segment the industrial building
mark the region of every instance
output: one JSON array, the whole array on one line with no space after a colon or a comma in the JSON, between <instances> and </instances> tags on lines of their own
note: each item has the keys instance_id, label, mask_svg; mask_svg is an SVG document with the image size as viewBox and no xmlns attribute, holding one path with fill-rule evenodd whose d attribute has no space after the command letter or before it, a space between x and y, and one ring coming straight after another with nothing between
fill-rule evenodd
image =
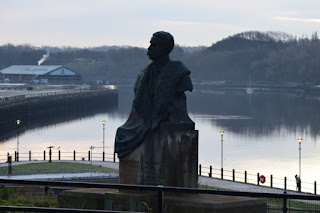
<instances>
[{"instance_id":1,"label":"industrial building","mask_svg":"<svg viewBox=\"0 0 320 213\"><path fill-rule=\"evenodd\" d=\"M61 65L37 65L39 66L33 65L13 65L0 71L0 80L3 82L12 82L45 83L53 83L53 84L57 83L61 84L70 83L79 83L81 80L81 74L72 70Z\"/></svg>"}]
</instances>

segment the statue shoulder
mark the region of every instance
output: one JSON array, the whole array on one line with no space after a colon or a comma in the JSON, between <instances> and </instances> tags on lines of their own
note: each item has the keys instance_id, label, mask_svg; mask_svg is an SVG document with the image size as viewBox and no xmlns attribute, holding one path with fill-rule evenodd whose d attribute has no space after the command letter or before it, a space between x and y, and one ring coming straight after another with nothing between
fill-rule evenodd
<instances>
[{"instance_id":1,"label":"statue shoulder","mask_svg":"<svg viewBox=\"0 0 320 213\"><path fill-rule=\"evenodd\" d=\"M192 72L180 61L178 60L171 60L168 65L170 69L174 69L175 71L182 72L189 74Z\"/></svg>"}]
</instances>

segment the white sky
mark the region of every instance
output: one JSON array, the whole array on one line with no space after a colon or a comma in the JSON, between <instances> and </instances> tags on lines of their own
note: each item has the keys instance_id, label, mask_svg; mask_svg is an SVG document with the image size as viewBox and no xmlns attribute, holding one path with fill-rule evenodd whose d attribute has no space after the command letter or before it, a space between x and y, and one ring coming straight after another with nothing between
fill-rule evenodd
<instances>
[{"instance_id":1,"label":"white sky","mask_svg":"<svg viewBox=\"0 0 320 213\"><path fill-rule=\"evenodd\" d=\"M269 31L280 31L299 36L304 35L310 36L315 31L320 32L320 0L199 0L0 0L0 44L10 43L17 44L31 44L37 46L45 45L58 46L75 46L84 47L106 45L126 45L147 47L152 33L162 30L170 32L175 38L177 44L188 46L197 46L202 45L209 46L213 43L234 34L248 30Z\"/></svg>"}]
</instances>

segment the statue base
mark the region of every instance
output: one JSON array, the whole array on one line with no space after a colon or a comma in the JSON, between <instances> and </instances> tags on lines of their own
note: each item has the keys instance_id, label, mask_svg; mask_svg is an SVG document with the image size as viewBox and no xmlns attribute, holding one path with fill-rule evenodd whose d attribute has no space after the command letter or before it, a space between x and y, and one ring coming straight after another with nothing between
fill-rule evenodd
<instances>
[{"instance_id":1,"label":"statue base","mask_svg":"<svg viewBox=\"0 0 320 213\"><path fill-rule=\"evenodd\" d=\"M119 175L121 184L150 185L158 185L180 187L198 188L198 130L179 130L176 128L171 128L174 130L165 130L164 128L160 128L160 130L150 132L135 150L126 156L120 159L119 166Z\"/></svg>"},{"instance_id":2,"label":"statue base","mask_svg":"<svg viewBox=\"0 0 320 213\"><path fill-rule=\"evenodd\" d=\"M157 193L151 192L142 192L122 191L120 192L114 189L99 189L92 188L88 189L80 189L68 190L61 192L58 196L59 208L93 209L103 210L139 212L152 212L157 213L158 206L157 199ZM195 213L193 212L202 213L228 213L232 212L245 213L267 213L267 207L266 202L261 199L233 196L232 196L197 194L176 194L164 193L163 201L163 205L164 212L185 213Z\"/></svg>"}]
</instances>

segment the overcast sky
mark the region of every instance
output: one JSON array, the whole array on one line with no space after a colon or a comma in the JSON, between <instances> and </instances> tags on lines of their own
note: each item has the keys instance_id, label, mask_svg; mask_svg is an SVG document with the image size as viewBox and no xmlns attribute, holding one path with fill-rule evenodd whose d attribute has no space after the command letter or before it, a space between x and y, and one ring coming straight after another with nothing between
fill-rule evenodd
<instances>
[{"instance_id":1,"label":"overcast sky","mask_svg":"<svg viewBox=\"0 0 320 213\"><path fill-rule=\"evenodd\" d=\"M147 47L152 33L162 30L170 32L175 38L176 43L187 46L196 46L203 45L208 46L224 38L237 33L250 30L267 31L280 31L299 36L304 35L310 35L317 30L320 34L320 0L192 0L68 0L0 0L0 44L10 43L17 44L31 44L37 46L45 45L58 46L76 46L83 47L107 45L127 45L143 47Z\"/></svg>"}]
</instances>

